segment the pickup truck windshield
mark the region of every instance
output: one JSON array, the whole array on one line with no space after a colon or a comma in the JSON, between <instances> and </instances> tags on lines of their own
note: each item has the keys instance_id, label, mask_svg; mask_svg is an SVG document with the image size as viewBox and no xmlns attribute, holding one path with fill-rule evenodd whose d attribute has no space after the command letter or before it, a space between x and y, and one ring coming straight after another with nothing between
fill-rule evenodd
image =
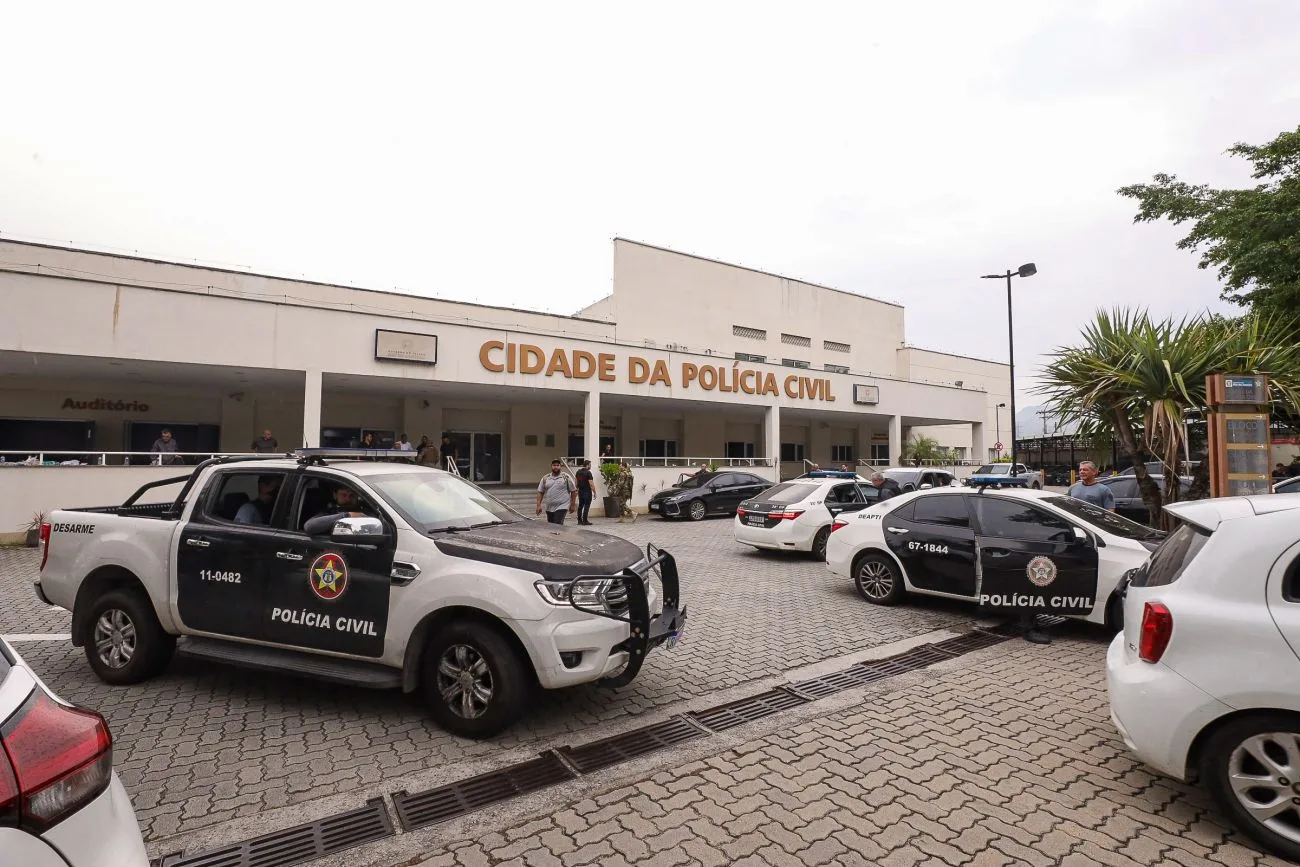
<instances>
[{"instance_id":1,"label":"pickup truck windshield","mask_svg":"<svg viewBox=\"0 0 1300 867\"><path fill-rule=\"evenodd\" d=\"M519 515L475 486L456 476L432 472L399 474L371 476L366 480L387 502L415 526L426 531L463 529L520 521Z\"/></svg>"},{"instance_id":2,"label":"pickup truck windshield","mask_svg":"<svg viewBox=\"0 0 1300 867\"><path fill-rule=\"evenodd\" d=\"M993 465L985 465L981 466L975 471L974 475L986 475L1009 474L1010 468L1010 464L995 464Z\"/></svg>"}]
</instances>

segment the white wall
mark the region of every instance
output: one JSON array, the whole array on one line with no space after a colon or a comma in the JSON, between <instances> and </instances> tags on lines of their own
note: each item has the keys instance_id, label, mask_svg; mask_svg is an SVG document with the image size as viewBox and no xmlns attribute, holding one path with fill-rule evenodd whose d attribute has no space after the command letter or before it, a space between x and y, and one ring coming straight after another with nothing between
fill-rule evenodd
<instances>
[{"instance_id":1,"label":"white wall","mask_svg":"<svg viewBox=\"0 0 1300 867\"><path fill-rule=\"evenodd\" d=\"M0 469L0 542L22 541L21 529L37 511L46 514L56 509L119 505L143 484L157 480L186 474L189 468L182 466L155 467L151 466L111 466L107 467L25 467ZM172 502L181 490L181 483L149 491L140 499L140 503Z\"/></svg>"},{"instance_id":2,"label":"white wall","mask_svg":"<svg viewBox=\"0 0 1300 867\"><path fill-rule=\"evenodd\" d=\"M710 349L718 359L733 359L736 352L765 356L778 364L783 357L809 361L815 371L827 364L848 366L854 373L896 377L895 350L904 343L904 308L858 295L619 239L614 243L614 289L612 309L618 340L639 343L652 339L660 348L679 343L698 353ZM732 335L733 324L767 331L766 341ZM811 339L808 347L785 344L781 339L782 332ZM850 353L824 350L824 340L850 345Z\"/></svg>"},{"instance_id":3,"label":"white wall","mask_svg":"<svg viewBox=\"0 0 1300 867\"><path fill-rule=\"evenodd\" d=\"M981 390L986 396L984 438L987 454L969 456L971 460L988 461L1000 434L1006 451L1010 450L1010 389L1009 366L1002 363L910 347L898 351L899 373L916 382L949 386L961 380L964 388ZM971 449L973 433L968 425L947 425L943 426L918 426L911 428L911 434L934 438L942 447ZM1009 404L1001 412L1000 423L997 414L997 403Z\"/></svg>"}]
</instances>

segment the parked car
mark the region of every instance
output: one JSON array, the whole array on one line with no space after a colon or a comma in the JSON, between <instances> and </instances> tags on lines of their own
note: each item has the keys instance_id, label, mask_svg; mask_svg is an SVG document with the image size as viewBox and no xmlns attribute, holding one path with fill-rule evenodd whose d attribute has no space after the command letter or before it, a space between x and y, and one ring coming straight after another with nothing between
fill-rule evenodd
<instances>
[{"instance_id":1,"label":"parked car","mask_svg":"<svg viewBox=\"0 0 1300 867\"><path fill-rule=\"evenodd\" d=\"M1273 484L1272 492L1277 494L1286 493L1300 493L1300 477L1294 477Z\"/></svg>"},{"instance_id":2,"label":"parked car","mask_svg":"<svg viewBox=\"0 0 1300 867\"><path fill-rule=\"evenodd\" d=\"M879 500L880 490L853 472L814 472L769 488L760 494L741 503L736 515L733 532L735 541L760 549L810 552L816 559L823 560L833 521L832 506L842 513L863 509Z\"/></svg>"},{"instance_id":3,"label":"parked car","mask_svg":"<svg viewBox=\"0 0 1300 867\"><path fill-rule=\"evenodd\" d=\"M1113 639L1106 656L1111 719L1131 751L1152 770L1184 782L1197 776L1235 826L1269 850L1291 861L1300 860L1300 495L1269 495L1186 501L1167 508L1181 523L1146 564L1130 575L1124 595L1124 631Z\"/></svg>"},{"instance_id":4,"label":"parked car","mask_svg":"<svg viewBox=\"0 0 1300 867\"><path fill-rule=\"evenodd\" d=\"M1023 464L996 463L981 465L965 482L966 486L1019 487L1037 490L1042 489L1046 483L1044 474L1040 471L1030 470Z\"/></svg>"},{"instance_id":5,"label":"parked car","mask_svg":"<svg viewBox=\"0 0 1300 867\"><path fill-rule=\"evenodd\" d=\"M1098 482L1108 487L1115 499L1115 512L1138 523L1150 524L1150 513L1142 499L1138 479L1134 475L1099 478ZM1191 482L1190 476L1179 480L1180 498L1185 496ZM1150 477L1163 492L1165 483L1162 475L1151 475Z\"/></svg>"},{"instance_id":6,"label":"parked car","mask_svg":"<svg viewBox=\"0 0 1300 867\"><path fill-rule=\"evenodd\" d=\"M132 804L113 768L112 739L107 722L99 714L70 705L52 692L4 639L0 637L0 867L96 867L109 864L127 867L147 867L149 860Z\"/></svg>"},{"instance_id":7,"label":"parked car","mask_svg":"<svg viewBox=\"0 0 1300 867\"><path fill-rule=\"evenodd\" d=\"M916 492L897 496L836 520L827 545L827 568L852 582L865 600L876 605L896 605L909 593L964 599L995 609L1037 606L1043 613L1070 616L1117 629L1123 612L1117 592L1123 574L1144 562L1165 534L1064 495L1030 490L955 488Z\"/></svg>"},{"instance_id":8,"label":"parked car","mask_svg":"<svg viewBox=\"0 0 1300 867\"><path fill-rule=\"evenodd\" d=\"M368 688L422 692L431 715L444 729L465 737L489 737L518 720L536 683L549 690L586 683L620 687L635 678L652 648L674 645L686 623L674 558L651 545L644 550L616 536L529 520L461 477L429 466L336 459L328 450L305 450L295 458L216 458L202 463L193 474L147 484L122 506L53 511L42 529L44 551L35 590L40 599L72 611L72 643L83 648L90 668L107 684L133 684L160 673L175 653ZM135 505L147 489L184 482L174 503Z\"/></svg>"},{"instance_id":9,"label":"parked car","mask_svg":"<svg viewBox=\"0 0 1300 867\"><path fill-rule=\"evenodd\" d=\"M882 475L897 482L901 492L951 486L957 483L955 478L952 474L945 471L922 468L895 467L880 471Z\"/></svg>"},{"instance_id":10,"label":"parked car","mask_svg":"<svg viewBox=\"0 0 1300 867\"><path fill-rule=\"evenodd\" d=\"M665 490L658 492L651 497L648 504L649 511L665 518L685 517L698 522L711 515L734 515L742 501L755 496L773 485L771 481L751 473L724 470L694 475Z\"/></svg>"}]
</instances>

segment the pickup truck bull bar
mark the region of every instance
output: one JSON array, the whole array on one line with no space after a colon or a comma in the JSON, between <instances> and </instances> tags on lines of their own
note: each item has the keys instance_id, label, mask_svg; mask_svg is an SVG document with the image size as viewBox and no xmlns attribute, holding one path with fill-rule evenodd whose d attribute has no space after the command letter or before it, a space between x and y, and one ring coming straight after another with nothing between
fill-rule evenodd
<instances>
[{"instance_id":1,"label":"pickup truck bull bar","mask_svg":"<svg viewBox=\"0 0 1300 867\"><path fill-rule=\"evenodd\" d=\"M687 617L686 606L680 606L680 584L675 559L672 555L652 544L647 544L645 559L615 575L586 575L575 578L570 582L569 603L580 611L630 624L630 636L610 652L627 652L629 661L621 673L598 680L598 685L609 688L624 687L637 676L650 650L666 643L673 646L684 629ZM604 596L609 596L611 584L620 583L626 590L626 610L612 612L603 605L599 608L581 604L574 599L574 590L581 582L596 582ZM653 575L659 577L663 590L662 613L655 617L650 611L647 587Z\"/></svg>"}]
</instances>

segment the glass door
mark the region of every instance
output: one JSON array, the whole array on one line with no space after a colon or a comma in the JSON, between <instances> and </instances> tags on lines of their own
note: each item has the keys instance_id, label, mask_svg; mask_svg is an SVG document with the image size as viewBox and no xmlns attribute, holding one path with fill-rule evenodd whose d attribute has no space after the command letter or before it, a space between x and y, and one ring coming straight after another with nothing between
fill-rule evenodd
<instances>
[{"instance_id":1,"label":"glass door","mask_svg":"<svg viewBox=\"0 0 1300 867\"><path fill-rule=\"evenodd\" d=\"M451 444L450 454L454 456L462 477L479 484L500 484L504 478L503 434L495 432L470 432L452 431L447 434ZM446 457L448 450L443 448L443 461Z\"/></svg>"}]
</instances>

